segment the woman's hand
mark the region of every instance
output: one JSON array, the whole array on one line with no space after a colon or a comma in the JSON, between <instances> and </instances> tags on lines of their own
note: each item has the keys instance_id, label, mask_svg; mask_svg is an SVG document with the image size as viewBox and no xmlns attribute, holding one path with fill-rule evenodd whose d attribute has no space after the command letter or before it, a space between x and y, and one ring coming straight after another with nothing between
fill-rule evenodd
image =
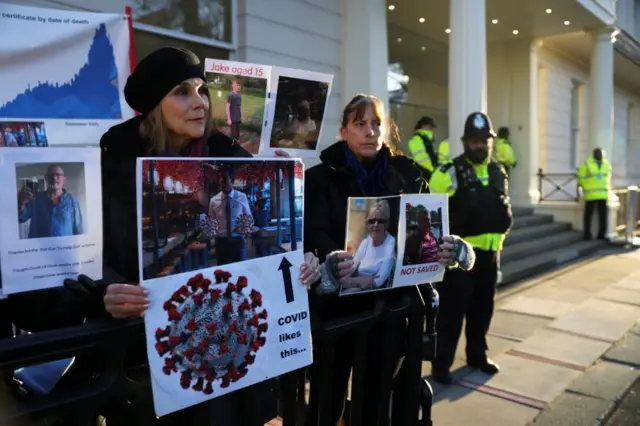
<instances>
[{"instance_id":1,"label":"woman's hand","mask_svg":"<svg viewBox=\"0 0 640 426\"><path fill-rule=\"evenodd\" d=\"M439 245L437 254L438 262L443 265L449 267L457 265L457 261L454 250L455 248L454 243L454 239L450 236L443 236L442 239L443 243Z\"/></svg>"},{"instance_id":2,"label":"woman's hand","mask_svg":"<svg viewBox=\"0 0 640 426\"><path fill-rule=\"evenodd\" d=\"M123 284L113 284L108 286L104 298L105 310L115 318L119 319L139 316L143 316L150 303L148 297L149 291L139 285Z\"/></svg>"},{"instance_id":3,"label":"woman's hand","mask_svg":"<svg viewBox=\"0 0 640 426\"><path fill-rule=\"evenodd\" d=\"M287 152L283 150L275 150L274 152L275 156L279 157L290 158L290 154Z\"/></svg>"},{"instance_id":4,"label":"woman's hand","mask_svg":"<svg viewBox=\"0 0 640 426\"><path fill-rule=\"evenodd\" d=\"M347 252L341 252L337 254L338 262L337 274L336 278L343 284L355 273L356 269L354 261L352 255Z\"/></svg>"},{"instance_id":5,"label":"woman's hand","mask_svg":"<svg viewBox=\"0 0 640 426\"><path fill-rule=\"evenodd\" d=\"M300 280L305 287L310 290L312 284L318 281L321 277L319 260L313 252L309 252L304 254L304 261L300 268Z\"/></svg>"}]
</instances>

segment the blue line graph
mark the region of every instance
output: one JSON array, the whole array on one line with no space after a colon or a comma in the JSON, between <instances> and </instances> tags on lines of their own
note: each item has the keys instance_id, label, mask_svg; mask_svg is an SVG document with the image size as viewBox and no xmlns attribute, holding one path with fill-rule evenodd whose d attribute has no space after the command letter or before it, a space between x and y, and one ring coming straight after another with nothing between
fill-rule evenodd
<instances>
[{"instance_id":1,"label":"blue line graph","mask_svg":"<svg viewBox=\"0 0 640 426\"><path fill-rule=\"evenodd\" d=\"M25 91L19 94L13 99L4 104L0 105L0 117L7 118L62 119L118 119L122 118L118 85L118 73L114 49L109 38L105 24L101 24L96 31L87 57L87 61L69 82L61 85L56 82L39 82L34 87L28 86Z\"/></svg>"}]
</instances>

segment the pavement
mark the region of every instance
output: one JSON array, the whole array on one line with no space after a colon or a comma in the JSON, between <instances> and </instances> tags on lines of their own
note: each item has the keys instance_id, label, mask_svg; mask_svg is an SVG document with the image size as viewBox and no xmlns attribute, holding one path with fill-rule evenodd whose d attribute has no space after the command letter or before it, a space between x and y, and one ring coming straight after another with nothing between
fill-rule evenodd
<instances>
[{"instance_id":1,"label":"pavement","mask_svg":"<svg viewBox=\"0 0 640 426\"><path fill-rule=\"evenodd\" d=\"M607 426L640 425L640 327L636 324L640 318L640 252L612 248L600 252L592 258L502 290L498 296L496 310L488 338L489 354L501 367L501 372L492 377L471 369L465 363L463 336L458 347L458 355L452 371L455 380L452 386L442 386L429 379L430 363L424 362L423 373L434 388L435 402L432 408L433 426L497 425L514 426Z\"/></svg>"}]
</instances>

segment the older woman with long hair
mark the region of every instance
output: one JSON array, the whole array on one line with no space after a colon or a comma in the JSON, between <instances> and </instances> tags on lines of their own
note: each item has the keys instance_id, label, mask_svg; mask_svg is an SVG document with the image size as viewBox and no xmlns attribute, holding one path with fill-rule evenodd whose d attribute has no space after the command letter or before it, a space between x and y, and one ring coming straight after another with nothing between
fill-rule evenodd
<instances>
[{"instance_id":1,"label":"older woman with long hair","mask_svg":"<svg viewBox=\"0 0 640 426\"><path fill-rule=\"evenodd\" d=\"M152 53L140 62L126 83L125 97L129 105L140 115L110 129L101 139L104 240L104 284L108 286L103 293L87 277L80 277L78 282L67 282L67 287L79 293L84 292L103 294L104 310L115 318L141 317L149 306L148 291L139 284L136 198L136 163L138 157L252 157L235 141L214 129L210 110L211 102L202 65L195 54L185 49L163 48ZM209 403L181 411L157 421L150 404L134 409L127 409L127 404L116 404L107 416L109 426L160 424L197 424L221 426L262 426L274 417L276 405L271 382L264 382L215 399ZM317 257L308 252L301 268L301 281L307 285L319 278ZM136 354L140 363L145 363L144 348Z\"/></svg>"},{"instance_id":2,"label":"older woman with long hair","mask_svg":"<svg viewBox=\"0 0 640 426\"><path fill-rule=\"evenodd\" d=\"M319 288L331 288L331 283L324 284L326 276L331 281L348 282L356 269L354 258L344 251L348 202L349 197L379 197L428 192L427 183L418 164L397 152L393 147L392 126L385 114L383 102L375 96L359 94L348 103L343 112L340 127L340 140L322 151L320 155L321 164L307 170L305 184L305 225L304 239L305 251L315 251L326 266L337 262L338 268L327 268ZM391 299L400 298L407 293L412 297L420 297L415 286L382 292L375 292L340 298L335 293L318 295L312 291L310 300L312 320L324 321L371 311L379 297ZM327 410L333 424L341 418L345 401L357 338L349 331L340 336L336 345L341 350L334 353L331 407L319 407L317 398L311 397L307 425L317 422L318 410ZM447 266L469 268L473 265L473 249L460 249L467 246L459 237L445 236L438 252L438 261ZM381 411L370 407L389 407L389 401L379 401L380 380L387 379L371 373L366 378L366 408L361 424L372 425L387 421L389 417L379 418ZM369 333L367 341L367 371L383 371L380 339L377 324ZM405 345L403 339L406 333L406 322L400 319L391 324L383 325L393 328L397 343L389 350L401 352ZM316 395L314 388L320 379L321 372L314 363L311 368L311 395ZM467 256L457 256L464 252Z\"/></svg>"}]
</instances>

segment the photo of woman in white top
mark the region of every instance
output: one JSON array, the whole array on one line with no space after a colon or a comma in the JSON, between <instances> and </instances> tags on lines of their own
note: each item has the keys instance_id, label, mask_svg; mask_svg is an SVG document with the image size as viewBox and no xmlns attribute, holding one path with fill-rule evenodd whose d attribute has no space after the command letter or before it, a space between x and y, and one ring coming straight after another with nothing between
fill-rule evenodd
<instances>
[{"instance_id":1,"label":"photo of woman in white top","mask_svg":"<svg viewBox=\"0 0 640 426\"><path fill-rule=\"evenodd\" d=\"M390 204L385 200L380 200L371 206L366 217L367 236L359 244L354 257L356 272L342 285L341 294L346 294L391 287L393 278L393 272L396 261L396 238L389 233L389 223L391 216Z\"/></svg>"}]
</instances>

